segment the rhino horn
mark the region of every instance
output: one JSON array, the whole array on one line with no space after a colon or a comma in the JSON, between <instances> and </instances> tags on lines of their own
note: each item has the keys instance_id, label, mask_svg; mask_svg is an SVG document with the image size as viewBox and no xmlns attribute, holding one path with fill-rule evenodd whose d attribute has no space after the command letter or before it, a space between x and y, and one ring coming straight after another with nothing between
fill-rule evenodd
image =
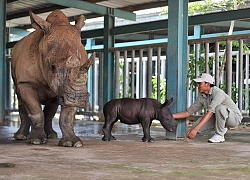
<instances>
[{"instance_id":1,"label":"rhino horn","mask_svg":"<svg viewBox=\"0 0 250 180\"><path fill-rule=\"evenodd\" d=\"M82 74L83 72L83 74L87 72L89 68L93 63L95 58L95 51L83 66L81 66L80 70Z\"/></svg>"}]
</instances>

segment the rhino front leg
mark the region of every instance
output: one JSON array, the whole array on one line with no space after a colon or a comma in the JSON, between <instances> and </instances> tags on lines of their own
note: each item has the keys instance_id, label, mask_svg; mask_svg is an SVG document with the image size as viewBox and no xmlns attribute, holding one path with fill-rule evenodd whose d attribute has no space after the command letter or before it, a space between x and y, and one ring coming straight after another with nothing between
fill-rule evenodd
<instances>
[{"instance_id":1,"label":"rhino front leg","mask_svg":"<svg viewBox=\"0 0 250 180\"><path fill-rule=\"evenodd\" d=\"M19 102L19 114L21 122L20 126L17 132L15 133L14 134L14 138L17 140L26 140L29 133L30 125L30 120L28 116L28 114L23 104L22 105L20 101Z\"/></svg>"},{"instance_id":2,"label":"rhino front leg","mask_svg":"<svg viewBox=\"0 0 250 180\"><path fill-rule=\"evenodd\" d=\"M78 107L63 107L62 106L59 120L59 124L62 132L62 137L60 140L58 145L60 146L69 147L82 147L83 145L83 143L81 139L75 135L74 130L74 118L77 108Z\"/></svg>"},{"instance_id":3,"label":"rhino front leg","mask_svg":"<svg viewBox=\"0 0 250 180\"><path fill-rule=\"evenodd\" d=\"M29 121L30 119L31 130L27 137L27 141L32 144L43 144L47 142L47 139L46 135L44 131L44 115L39 102L38 97L37 91L32 88L30 84L23 83L19 83L17 87L17 93L20 100L25 108L26 111L24 114L22 115L26 116L26 114L25 114L27 111L28 117ZM27 123L25 128L27 128L27 124L28 124L25 119L25 123Z\"/></svg>"},{"instance_id":4,"label":"rhino front leg","mask_svg":"<svg viewBox=\"0 0 250 180\"><path fill-rule=\"evenodd\" d=\"M142 139L143 142L155 142L154 140L150 135L150 130L151 122L152 121L143 119L141 123L143 128L143 131L144 135Z\"/></svg>"},{"instance_id":5,"label":"rhino front leg","mask_svg":"<svg viewBox=\"0 0 250 180\"><path fill-rule=\"evenodd\" d=\"M44 108L43 113L44 111L45 120L45 124L44 128L45 132L46 133L48 138L57 138L57 134L54 130L52 126L52 121L57 110L58 106L59 105L46 105Z\"/></svg>"},{"instance_id":6,"label":"rhino front leg","mask_svg":"<svg viewBox=\"0 0 250 180\"><path fill-rule=\"evenodd\" d=\"M41 144L45 144L47 141L47 136L44 131L44 115L42 111L40 113L31 115L31 114L28 115L31 120L32 124L31 127L31 131L28 136L27 139L29 143L38 145Z\"/></svg>"}]
</instances>

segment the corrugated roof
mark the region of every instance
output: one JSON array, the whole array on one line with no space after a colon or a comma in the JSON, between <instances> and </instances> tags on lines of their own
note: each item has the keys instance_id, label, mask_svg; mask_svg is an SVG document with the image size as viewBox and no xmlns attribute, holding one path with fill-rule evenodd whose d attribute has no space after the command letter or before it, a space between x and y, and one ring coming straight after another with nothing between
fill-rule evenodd
<instances>
[{"instance_id":1,"label":"corrugated roof","mask_svg":"<svg viewBox=\"0 0 250 180\"><path fill-rule=\"evenodd\" d=\"M7 16L6 27L24 27L24 30L26 25L30 24L29 13L30 10L37 14L41 17L45 19L48 15L50 13L55 9L61 9L65 13L67 17L74 17L83 14L88 18L99 16L97 13L93 13L88 11L74 8L66 7L54 4L48 3L43 0L7 0L7 9L6 7ZM87 2L94 3L96 2L96 4L108 7L121 9L127 11L132 11L163 6L167 6L167 1L165 0L109 0L87 0ZM60 0L57 1L60 2Z\"/></svg>"}]
</instances>

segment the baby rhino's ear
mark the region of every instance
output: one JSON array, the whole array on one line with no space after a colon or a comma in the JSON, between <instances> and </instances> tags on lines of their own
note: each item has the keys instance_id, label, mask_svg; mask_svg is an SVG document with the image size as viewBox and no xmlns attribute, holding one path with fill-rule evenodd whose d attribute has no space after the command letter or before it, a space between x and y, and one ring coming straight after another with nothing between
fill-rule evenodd
<instances>
[{"instance_id":1,"label":"baby rhino's ear","mask_svg":"<svg viewBox=\"0 0 250 180\"><path fill-rule=\"evenodd\" d=\"M167 98L163 105L164 106L169 106L173 101L173 97L168 100Z\"/></svg>"}]
</instances>

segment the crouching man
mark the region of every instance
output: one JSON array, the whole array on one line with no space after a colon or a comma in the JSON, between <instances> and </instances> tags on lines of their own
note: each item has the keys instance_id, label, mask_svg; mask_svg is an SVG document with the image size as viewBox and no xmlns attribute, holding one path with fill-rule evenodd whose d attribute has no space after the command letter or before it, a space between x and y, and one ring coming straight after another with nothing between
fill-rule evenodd
<instances>
[{"instance_id":1,"label":"crouching man","mask_svg":"<svg viewBox=\"0 0 250 180\"><path fill-rule=\"evenodd\" d=\"M197 132L201 132L209 130L214 130L215 134L207 142L215 143L224 142L225 140L224 136L228 129L229 128L238 126L241 122L242 118L242 114L236 105L230 97L222 90L214 85L214 79L210 74L203 73L201 77L193 80L197 83L198 91L199 89L199 94L195 102L185 111L175 113L173 116L176 119L180 119L187 118L191 115L202 109L203 106L207 110L203 117L199 118L192 127L187 133L188 138L192 139L196 136Z\"/></svg>"}]
</instances>

